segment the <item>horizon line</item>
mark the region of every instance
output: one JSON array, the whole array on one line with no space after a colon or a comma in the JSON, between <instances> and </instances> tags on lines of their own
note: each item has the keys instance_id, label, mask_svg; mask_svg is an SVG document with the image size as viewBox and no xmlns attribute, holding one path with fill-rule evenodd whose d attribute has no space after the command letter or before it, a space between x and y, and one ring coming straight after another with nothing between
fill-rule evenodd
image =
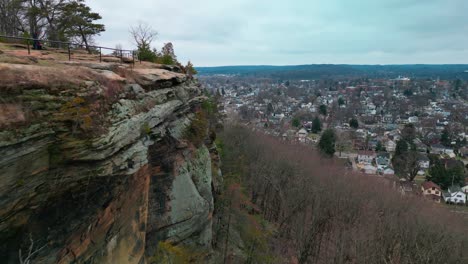
<instances>
[{"instance_id":1,"label":"horizon line","mask_svg":"<svg viewBox=\"0 0 468 264\"><path fill-rule=\"evenodd\" d=\"M208 68L231 67L266 67L264 66L271 67L277 67L300 66L312 66L325 65L346 66L412 66L416 65L437 66L453 66L457 65L460 66L468 66L468 63L464 64L460 63L409 63L397 64L399 63L391 64L356 64L336 63L316 63L312 64L239 64L227 65L205 66L195 66L195 68Z\"/></svg>"}]
</instances>

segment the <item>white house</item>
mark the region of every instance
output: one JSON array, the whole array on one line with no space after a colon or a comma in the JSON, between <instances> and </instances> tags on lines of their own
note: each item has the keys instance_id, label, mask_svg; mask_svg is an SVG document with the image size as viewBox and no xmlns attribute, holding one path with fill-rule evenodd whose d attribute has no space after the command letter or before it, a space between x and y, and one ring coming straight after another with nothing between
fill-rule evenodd
<instances>
[{"instance_id":1,"label":"white house","mask_svg":"<svg viewBox=\"0 0 468 264\"><path fill-rule=\"evenodd\" d=\"M430 166L430 160L427 156L423 154L419 154L418 160L419 168L418 175L424 175L429 168Z\"/></svg>"},{"instance_id":2,"label":"white house","mask_svg":"<svg viewBox=\"0 0 468 264\"><path fill-rule=\"evenodd\" d=\"M299 142L305 143L306 142L306 138L308 134L306 130L307 129L301 128L297 133L296 135Z\"/></svg>"},{"instance_id":3,"label":"white house","mask_svg":"<svg viewBox=\"0 0 468 264\"><path fill-rule=\"evenodd\" d=\"M430 165L430 160L427 156L423 155L420 155L418 158L418 162L421 169L429 169Z\"/></svg>"},{"instance_id":4,"label":"white house","mask_svg":"<svg viewBox=\"0 0 468 264\"><path fill-rule=\"evenodd\" d=\"M412 116L408 118L408 122L411 123L418 123L419 122L419 118L416 116Z\"/></svg>"},{"instance_id":5,"label":"white house","mask_svg":"<svg viewBox=\"0 0 468 264\"><path fill-rule=\"evenodd\" d=\"M394 175L395 173L393 169L389 167L388 167L384 169L383 172L384 175Z\"/></svg>"},{"instance_id":6,"label":"white house","mask_svg":"<svg viewBox=\"0 0 468 264\"><path fill-rule=\"evenodd\" d=\"M369 165L365 165L363 169L365 174L369 174L373 175L377 174L377 167L376 167L372 165L368 164Z\"/></svg>"},{"instance_id":7,"label":"white house","mask_svg":"<svg viewBox=\"0 0 468 264\"><path fill-rule=\"evenodd\" d=\"M431 154L445 154L450 155L448 156L454 155L454 150L452 149L439 144L433 144L435 145L431 145Z\"/></svg>"},{"instance_id":8,"label":"white house","mask_svg":"<svg viewBox=\"0 0 468 264\"><path fill-rule=\"evenodd\" d=\"M468 195L468 185L465 186L461 188L463 192L467 193Z\"/></svg>"},{"instance_id":9,"label":"white house","mask_svg":"<svg viewBox=\"0 0 468 264\"><path fill-rule=\"evenodd\" d=\"M443 192L443 198L446 203L457 203L455 204L461 203L465 204L466 202L466 198L467 194L463 192L461 188L458 186L453 186L449 187L447 192Z\"/></svg>"},{"instance_id":10,"label":"white house","mask_svg":"<svg viewBox=\"0 0 468 264\"><path fill-rule=\"evenodd\" d=\"M394 152L396 148L396 143L392 140L388 140L385 145L386 150L390 152Z\"/></svg>"},{"instance_id":11,"label":"white house","mask_svg":"<svg viewBox=\"0 0 468 264\"><path fill-rule=\"evenodd\" d=\"M368 164L370 165L376 157L376 153L372 151L359 151L358 154L358 163L363 164Z\"/></svg>"}]
</instances>

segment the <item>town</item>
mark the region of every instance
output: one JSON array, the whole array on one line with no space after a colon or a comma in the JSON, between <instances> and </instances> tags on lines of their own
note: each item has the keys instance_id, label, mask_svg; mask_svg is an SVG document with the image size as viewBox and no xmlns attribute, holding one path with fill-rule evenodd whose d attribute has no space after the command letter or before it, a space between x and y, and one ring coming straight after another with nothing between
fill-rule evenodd
<instances>
[{"instance_id":1,"label":"town","mask_svg":"<svg viewBox=\"0 0 468 264\"><path fill-rule=\"evenodd\" d=\"M401 194L421 195L430 200L452 204L466 205L468 190L468 147L467 143L468 133L466 129L468 124L467 83L459 79L452 81L436 79L412 79L401 76L391 79L352 78L336 80L279 80L219 74L201 77L202 82L221 102L223 112L229 117L235 116L243 123L254 129L293 143L309 145L323 151L320 140L331 133L332 146L326 151L354 172L393 180Z\"/></svg>"}]
</instances>

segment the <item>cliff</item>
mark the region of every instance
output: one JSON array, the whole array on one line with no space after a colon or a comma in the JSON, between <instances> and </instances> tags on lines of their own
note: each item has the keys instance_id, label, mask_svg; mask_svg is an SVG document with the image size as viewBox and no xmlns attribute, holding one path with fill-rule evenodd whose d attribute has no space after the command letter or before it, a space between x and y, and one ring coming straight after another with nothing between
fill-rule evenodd
<instances>
[{"instance_id":1,"label":"cliff","mask_svg":"<svg viewBox=\"0 0 468 264\"><path fill-rule=\"evenodd\" d=\"M155 254L159 243L164 241L197 249L208 253L211 249L211 231L213 206L211 160L208 141L198 145L186 140L184 132L193 120L201 102L206 99L197 81L181 73L178 68L152 64L131 66L117 63L67 62L47 59L47 53L38 59L0 53L0 62L9 61L0 65L0 257L4 263L16 263L29 257L35 263L144 263Z\"/></svg>"}]
</instances>

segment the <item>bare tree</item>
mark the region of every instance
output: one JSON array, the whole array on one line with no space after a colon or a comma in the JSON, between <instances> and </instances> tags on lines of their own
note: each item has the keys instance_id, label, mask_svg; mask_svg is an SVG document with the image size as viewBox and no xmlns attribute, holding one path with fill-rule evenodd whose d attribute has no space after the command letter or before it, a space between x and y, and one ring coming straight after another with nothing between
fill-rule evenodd
<instances>
[{"instance_id":1,"label":"bare tree","mask_svg":"<svg viewBox=\"0 0 468 264\"><path fill-rule=\"evenodd\" d=\"M442 208L434 207L417 197L402 197L390 187L390 183L374 177L366 177L347 172L331 160L322 160L314 150L305 146L292 145L260 133L251 132L246 128L226 127L221 137L225 147L222 164L224 180L241 182L258 210L252 210L249 214L257 214L267 221L279 225L274 240L270 242L284 260L278 262L313 263L455 263L457 259L465 259L467 252L463 249L468 241L460 235L467 228L464 220L446 213ZM271 253L259 249L255 238L246 257L250 258L252 252L258 255ZM225 223L238 219L237 213L221 215ZM414 167L410 173L415 174L418 170L417 159L413 159ZM451 223L450 227L442 223ZM260 228L258 234L264 234Z\"/></svg>"},{"instance_id":2,"label":"bare tree","mask_svg":"<svg viewBox=\"0 0 468 264\"><path fill-rule=\"evenodd\" d=\"M138 25L130 27L130 32L135 43L139 49L150 49L152 43L155 38L157 37L158 33L152 27L147 24L143 22L139 22Z\"/></svg>"}]
</instances>

